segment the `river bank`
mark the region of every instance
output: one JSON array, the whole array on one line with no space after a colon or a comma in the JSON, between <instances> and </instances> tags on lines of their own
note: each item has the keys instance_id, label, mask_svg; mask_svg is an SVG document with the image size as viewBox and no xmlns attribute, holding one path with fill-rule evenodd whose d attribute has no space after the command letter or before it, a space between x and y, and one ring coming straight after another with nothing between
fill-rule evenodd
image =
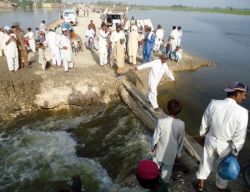
<instances>
[{"instance_id":1,"label":"river bank","mask_svg":"<svg viewBox=\"0 0 250 192\"><path fill-rule=\"evenodd\" d=\"M37 110L59 110L63 108L71 110L90 110L98 108L101 109L108 104L120 100L117 91L117 87L121 84L123 79L127 79L132 81L145 90L147 85L148 70L142 71L135 73L127 67L128 73L120 80L115 80L113 71L107 67L102 67L98 65L98 55L87 50L78 54L75 58L75 68L68 73L65 73L62 68L57 68L49 67L47 71L42 71L41 66L34 61L31 69L22 69L15 73L8 72L5 60L3 59L0 60L0 73L2 74L0 78L0 98L2 102L1 111L1 118L14 120L16 115ZM194 191L191 184L195 177L195 171L198 165L193 165L189 174L183 173L183 169L180 171L176 170L174 173L175 177L170 187L174 192L181 191ZM209 66L213 63L190 55L185 53L183 60L179 63L173 62L169 62L170 68L175 71L195 70L203 66ZM99 14L91 14L89 18L80 18L79 25L75 30L82 36L89 19L93 19L97 26L99 26ZM122 181L122 186L127 187L131 187L140 191L144 191L136 186L135 174L132 174ZM208 182L209 191L215 191L214 184L214 176ZM238 189L238 186L234 186L235 191L243 191ZM240 186L243 186L242 181L240 181ZM134 191L128 188L126 191Z\"/></svg>"},{"instance_id":2,"label":"river bank","mask_svg":"<svg viewBox=\"0 0 250 192\"><path fill-rule=\"evenodd\" d=\"M85 102L100 103L106 104L111 101L119 99L117 92L117 88L121 83L122 80L116 80L114 77L114 71L107 66L103 67L98 64L99 60L97 51L92 53L88 50L85 50L74 57L75 67L69 73L65 73L62 68L49 67L46 71L42 71L41 66L37 63L36 59L31 61L32 65L32 69L22 69L14 73L9 72L4 58L0 58L0 71L1 75L0 80L1 100L4 101L0 108L0 119L7 119L14 117L27 111L46 109L56 109L70 105L74 105L80 107L85 106ZM215 63L192 56L189 54L185 53L182 61L178 63L171 61L169 63L170 68L174 71L192 70L196 70L200 67L213 65ZM143 85L142 87L146 88L148 70L141 71L136 74L127 66L127 72L123 79L134 80L139 78ZM86 30L87 26L86 18L79 17L79 25L74 29L84 41L83 32ZM88 19L89 20L93 19L96 26L100 26L99 14L92 13ZM54 28L61 20L57 20L49 25L50 28Z\"/></svg>"}]
</instances>

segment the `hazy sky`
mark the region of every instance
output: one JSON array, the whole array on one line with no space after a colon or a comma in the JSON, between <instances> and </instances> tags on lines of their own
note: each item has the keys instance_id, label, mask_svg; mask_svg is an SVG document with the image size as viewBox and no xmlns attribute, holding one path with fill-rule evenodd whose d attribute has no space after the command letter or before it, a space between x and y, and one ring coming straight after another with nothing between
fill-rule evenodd
<instances>
[{"instance_id":1,"label":"hazy sky","mask_svg":"<svg viewBox=\"0 0 250 192\"><path fill-rule=\"evenodd\" d=\"M189 6L206 7L216 7L214 6L220 7L224 7L231 6L237 8L246 8L250 9L250 0L112 0L110 1L124 2L140 4L153 5L178 5L180 4ZM67 0L65 1L84 2L98 2L98 0Z\"/></svg>"}]
</instances>

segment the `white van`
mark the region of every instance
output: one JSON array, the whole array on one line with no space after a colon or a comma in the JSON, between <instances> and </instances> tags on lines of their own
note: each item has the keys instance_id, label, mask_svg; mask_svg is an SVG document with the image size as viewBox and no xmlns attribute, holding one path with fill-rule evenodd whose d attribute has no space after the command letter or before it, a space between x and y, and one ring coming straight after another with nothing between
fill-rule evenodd
<instances>
[{"instance_id":1,"label":"white van","mask_svg":"<svg viewBox=\"0 0 250 192\"><path fill-rule=\"evenodd\" d=\"M65 22L69 23L72 22L74 26L75 25L76 25L78 24L77 19L76 11L73 9L68 9L63 11L63 16L62 14L64 21Z\"/></svg>"}]
</instances>

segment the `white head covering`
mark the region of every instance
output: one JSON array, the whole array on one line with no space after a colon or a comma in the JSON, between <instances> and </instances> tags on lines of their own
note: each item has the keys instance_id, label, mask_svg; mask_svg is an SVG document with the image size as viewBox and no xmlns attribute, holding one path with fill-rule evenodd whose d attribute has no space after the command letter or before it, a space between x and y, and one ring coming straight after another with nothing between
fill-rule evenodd
<instances>
[{"instance_id":1,"label":"white head covering","mask_svg":"<svg viewBox=\"0 0 250 192\"><path fill-rule=\"evenodd\" d=\"M138 29L136 25L132 25L131 28L132 31L137 31Z\"/></svg>"},{"instance_id":2,"label":"white head covering","mask_svg":"<svg viewBox=\"0 0 250 192\"><path fill-rule=\"evenodd\" d=\"M60 30L62 30L62 32L69 30L68 29L64 27Z\"/></svg>"},{"instance_id":3,"label":"white head covering","mask_svg":"<svg viewBox=\"0 0 250 192\"><path fill-rule=\"evenodd\" d=\"M6 26L5 25L4 30L9 31L11 28L8 26Z\"/></svg>"}]
</instances>

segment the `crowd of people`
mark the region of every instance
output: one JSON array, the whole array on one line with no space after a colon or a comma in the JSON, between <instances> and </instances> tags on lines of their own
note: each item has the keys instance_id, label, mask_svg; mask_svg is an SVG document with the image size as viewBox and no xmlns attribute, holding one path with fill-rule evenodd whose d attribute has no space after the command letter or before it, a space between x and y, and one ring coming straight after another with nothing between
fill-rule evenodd
<instances>
[{"instance_id":1,"label":"crowd of people","mask_svg":"<svg viewBox=\"0 0 250 192\"><path fill-rule=\"evenodd\" d=\"M46 65L49 61L53 66L63 66L65 71L68 72L73 66L73 54L83 49L81 38L75 33L71 24L69 23L64 23L61 25L57 25L57 27L53 29L48 29L45 21L41 21L39 28L36 28L34 33L31 28L27 28L26 34L18 22L13 23L12 27L6 26L0 29L0 38L3 39L0 46L1 50L0 51L2 55L6 57L7 62L9 71L15 72L20 68L28 68L32 67L28 59L28 53L31 51L35 53L38 52L38 63L41 64L43 69L46 70Z\"/></svg>"},{"instance_id":2,"label":"crowd of people","mask_svg":"<svg viewBox=\"0 0 250 192\"><path fill-rule=\"evenodd\" d=\"M164 40L164 30L160 24L154 32L152 25L139 26L133 16L129 21L126 17L124 21L111 27L104 21L98 29L92 20L91 20L84 34L86 48L98 50L101 67L108 64L115 69L117 79L125 72L125 62L127 62L137 71L147 68L151 68L148 79L148 100L151 104L156 112L160 111L157 100L157 87L164 74L175 83L175 79L167 64L167 60L170 59L179 62L182 58L181 40L182 38L182 30L181 26L173 26L172 30L166 40ZM248 116L248 111L239 105L245 100L248 88L244 83L236 82L223 89L227 94L226 100L212 100L204 113L200 130L200 135L206 137L203 154L197 173L197 181L193 186L199 191L203 191L204 187L204 182L210 174L213 164L216 159L220 161L229 154L237 156L244 144L247 130ZM59 25L54 29L49 29L43 20L33 34L32 28L28 28L26 34L21 28L19 23L15 22L11 26L6 26L0 29L0 52L2 55L2 49L7 61L9 71L16 71L20 68L27 68L31 67L28 60L28 51L38 52L38 61L44 70L46 69L46 64L49 60L53 66L63 66L66 73L75 66L73 58L76 53L83 50L83 46L82 39L75 32L71 23L63 23ZM174 162L176 158L180 158L184 140L185 123L176 117L182 111L182 104L178 101L172 98L168 103L166 108L169 116L158 121L153 137L152 152L155 153L155 160L160 168L162 180L166 183L169 183ZM220 191L225 192L229 191L227 185L227 181L217 177L217 186ZM137 55L141 51L143 58L141 65L137 65ZM161 55L159 59L153 60L153 53ZM50 55L50 60L46 54L46 49Z\"/></svg>"},{"instance_id":3,"label":"crowd of people","mask_svg":"<svg viewBox=\"0 0 250 192\"><path fill-rule=\"evenodd\" d=\"M42 21L33 33L30 26L25 33L18 22L13 23L12 27L6 26L0 29L0 36L4 40L0 42L1 55L2 53L2 49L7 61L9 71L16 71L20 68L24 67L29 68L31 66L28 60L28 52L31 51L35 53L38 52L38 61L44 70L46 69L46 65L49 61L52 66L63 66L65 71L68 72L73 66L73 55L80 51L83 51L83 41L85 46L91 50L98 50L100 61L100 65L105 65L109 63L111 67L117 66L116 74L118 78L124 71L126 61L127 62L132 65L137 65L137 60L138 52L142 52L143 58L143 64L152 61L153 57L153 52L167 55L171 60L180 61L182 57L182 49L180 49L182 33L180 25L177 29L175 25L166 42L164 39L164 31L160 24L155 31L152 31L152 26L145 25L143 26L138 24L133 16L130 20L125 17L123 22L110 27L104 20L99 29L97 29L92 19L88 25L88 29L84 32L84 41L74 32L73 23L63 23L58 25L54 28L48 29L46 21Z\"/></svg>"}]
</instances>

